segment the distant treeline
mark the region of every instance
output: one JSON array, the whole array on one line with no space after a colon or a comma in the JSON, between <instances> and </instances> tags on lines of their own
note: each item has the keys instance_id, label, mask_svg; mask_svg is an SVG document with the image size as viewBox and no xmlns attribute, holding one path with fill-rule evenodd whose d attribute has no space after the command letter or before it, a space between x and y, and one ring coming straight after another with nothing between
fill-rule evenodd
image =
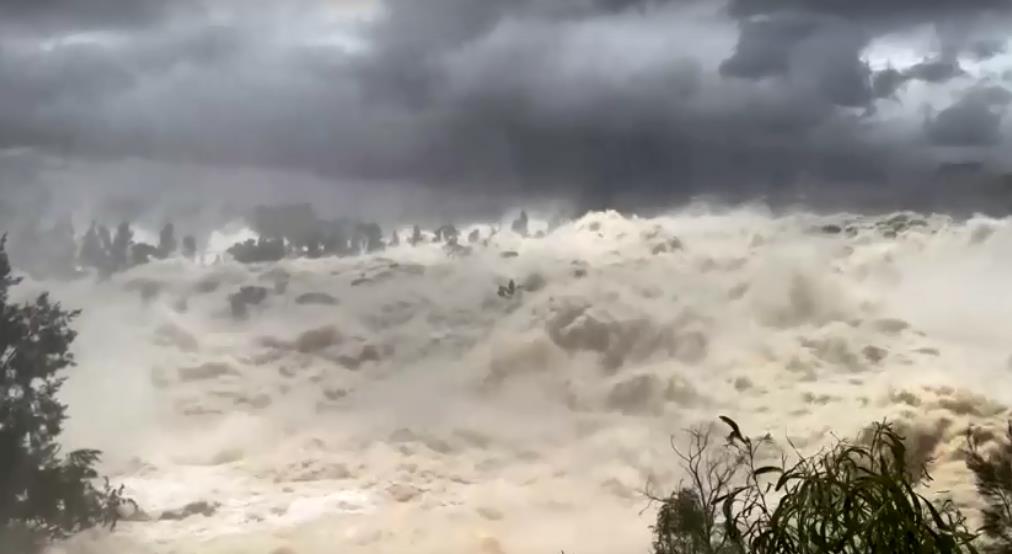
<instances>
[{"instance_id":1,"label":"distant treeline","mask_svg":"<svg viewBox=\"0 0 1012 554\"><path fill-rule=\"evenodd\" d=\"M103 278L139 265L176 256L194 259L199 255L197 239L191 233L178 238L175 226L168 222L162 227L156 244L137 241L130 223L121 221L114 229L94 221L79 239L71 222L66 220L46 229L36 227L22 228L11 236L11 257L20 269L37 278L69 279L93 273ZM233 244L226 252L240 263L272 262L291 257L318 258L332 256L352 256L375 252L401 245L402 241L396 229L387 237L379 224L348 219L327 220L319 218L309 204L257 207L247 219L251 227L260 237ZM427 233L416 224L404 242L413 246L425 242L443 243L450 254L466 253L470 247L465 247L459 230L452 224L445 224ZM529 219L525 211L510 225L513 232L525 237L529 235ZM496 227L484 236L476 229L467 234L466 241L471 244L486 243L499 231ZM551 229L562 223L562 218L554 218L550 225Z\"/></svg>"},{"instance_id":2,"label":"distant treeline","mask_svg":"<svg viewBox=\"0 0 1012 554\"><path fill-rule=\"evenodd\" d=\"M180 242L173 224L169 222L162 227L157 244L135 241L133 230L128 222L120 223L113 232L107 225L92 222L85 233L78 239L72 224L66 219L47 229L21 228L11 238L12 259L20 269L37 278L68 279L81 276L92 270L103 277L149 262L154 259L164 259L177 254L192 258L197 255L197 241L192 235L185 235Z\"/></svg>"},{"instance_id":3,"label":"distant treeline","mask_svg":"<svg viewBox=\"0 0 1012 554\"><path fill-rule=\"evenodd\" d=\"M327 220L318 218L309 204L262 207L256 209L249 222L259 237L232 246L227 252L240 263L272 262L287 257L319 258L329 256L352 256L375 252L400 245L402 241L396 229L387 239L379 224L360 222L347 219ZM459 254L467 248L461 245L460 231L452 224L445 224L433 230L431 241L445 244L448 252ZM522 236L529 236L529 218L524 210L514 222L510 229ZM415 225L405 243L415 246L428 240L419 225ZM487 240L498 231L494 229L488 236L482 237L479 230L472 230L467 237L467 241L472 244ZM552 225L561 224L561 219L557 218Z\"/></svg>"}]
</instances>

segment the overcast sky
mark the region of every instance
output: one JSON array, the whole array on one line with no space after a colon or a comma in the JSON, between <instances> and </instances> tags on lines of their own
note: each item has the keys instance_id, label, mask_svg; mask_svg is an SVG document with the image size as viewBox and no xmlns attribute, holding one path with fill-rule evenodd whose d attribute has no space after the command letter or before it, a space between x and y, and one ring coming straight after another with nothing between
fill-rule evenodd
<instances>
[{"instance_id":1,"label":"overcast sky","mask_svg":"<svg viewBox=\"0 0 1012 554\"><path fill-rule=\"evenodd\" d=\"M979 160L1000 165L1012 139L1006 118L1012 80L1012 0L343 0L3 0L0 4L0 185L8 190L34 182L54 185L58 197L76 198L86 191L136 191L168 203L193 202L193 190L253 191L282 198L333 190L344 203L389 202L395 191L441 191L441 198L514 194L569 197L586 206L604 206L623 198L654 204L705 192L747 196L812 183L834 192L860 186L905 186L946 160Z\"/></svg>"}]
</instances>

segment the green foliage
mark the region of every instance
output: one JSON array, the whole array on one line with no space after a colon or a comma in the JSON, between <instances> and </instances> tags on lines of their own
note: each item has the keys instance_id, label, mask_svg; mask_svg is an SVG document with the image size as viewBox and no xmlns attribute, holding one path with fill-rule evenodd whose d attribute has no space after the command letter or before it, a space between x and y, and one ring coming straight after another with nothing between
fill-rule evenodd
<instances>
[{"instance_id":1,"label":"green foliage","mask_svg":"<svg viewBox=\"0 0 1012 554\"><path fill-rule=\"evenodd\" d=\"M982 510L983 522L981 530L990 541L983 550L997 554L1012 554L1012 422L1006 430L1006 440L999 443L995 449L986 453L982 451L981 436L972 429L967 432L967 466L974 475L977 491L986 504Z\"/></svg>"},{"instance_id":2,"label":"green foliage","mask_svg":"<svg viewBox=\"0 0 1012 554\"><path fill-rule=\"evenodd\" d=\"M694 440L687 454L679 454L692 482L663 501L655 528L654 554L711 554L729 552L757 554L832 553L976 553L973 543L976 536L967 529L963 515L948 501L931 501L916 491L917 484L931 478L922 470L915 471L908 465L903 436L889 423L876 424L857 441L844 440L812 457L793 451L794 462L767 437L754 439L744 436L733 420L722 418L731 429L726 446L714 453L709 444L710 431L693 431ZM762 465L769 458L779 459L774 464Z\"/></svg>"},{"instance_id":3,"label":"green foliage","mask_svg":"<svg viewBox=\"0 0 1012 554\"><path fill-rule=\"evenodd\" d=\"M712 434L707 430L690 430L691 443L687 452L675 450L688 474L690 482L682 485L668 499L660 499L661 505L654 528L653 551L658 554L719 554L737 552L724 527L718 524L718 499L729 491L733 482L742 475L744 467L743 460L732 452L724 450L716 452L711 447Z\"/></svg>"},{"instance_id":4,"label":"green foliage","mask_svg":"<svg viewBox=\"0 0 1012 554\"><path fill-rule=\"evenodd\" d=\"M672 553L689 553L693 552L710 553L716 549L711 544L713 529L708 528L713 521L706 512L708 507L701 500L697 492L689 488L682 488L672 495L668 502L663 503L657 517L657 523L655 529L664 531L656 534L654 545L655 552Z\"/></svg>"},{"instance_id":5,"label":"green foliage","mask_svg":"<svg viewBox=\"0 0 1012 554\"><path fill-rule=\"evenodd\" d=\"M75 364L69 348L76 335L69 325L79 312L65 310L44 295L29 304L18 305L9 302L9 289L20 281L13 274L4 249L5 241L0 238L0 396L3 400L0 404L0 546L23 552L35 552L46 539L62 538L97 525L115 525L121 490L112 490L107 484L101 490L94 485L98 476L94 469L100 454L93 450L79 450L62 457L56 441L66 417L66 406L58 401L57 394L65 380L64 371Z\"/></svg>"}]
</instances>

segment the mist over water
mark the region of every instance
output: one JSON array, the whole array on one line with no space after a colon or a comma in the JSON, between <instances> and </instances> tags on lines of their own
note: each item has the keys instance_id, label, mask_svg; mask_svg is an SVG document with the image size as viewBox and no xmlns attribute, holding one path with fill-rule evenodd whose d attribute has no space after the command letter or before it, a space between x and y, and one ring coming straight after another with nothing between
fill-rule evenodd
<instances>
[{"instance_id":1,"label":"mist over water","mask_svg":"<svg viewBox=\"0 0 1012 554\"><path fill-rule=\"evenodd\" d=\"M1008 220L903 214L879 216L773 214L760 209L715 210L695 208L648 220L604 211L589 214L539 238L524 238L504 230L467 256L448 256L440 244L402 245L374 255L247 265L206 256L203 264L175 258L138 267L103 282L26 282L19 294L48 289L67 306L85 310L76 325L78 362L63 392L70 409L66 442L105 450L106 470L155 520L122 522L116 533L81 536L57 552L151 554L392 552L508 554L561 551L586 554L647 551L652 514L642 490L669 491L681 478L669 438L689 426L731 415L750 433L768 432L809 450L887 416L904 424L920 450L937 458L932 489L970 502L970 483L956 454L967 423L1003 428L1012 387L1006 387L1012 344L1009 325L1012 233ZM267 287L269 297L243 320L231 316L227 295L249 285ZM212 515L158 521L158 514L201 500L221 503ZM211 243L223 247L251 232L230 227ZM511 298L496 293L512 279L519 289Z\"/></svg>"}]
</instances>

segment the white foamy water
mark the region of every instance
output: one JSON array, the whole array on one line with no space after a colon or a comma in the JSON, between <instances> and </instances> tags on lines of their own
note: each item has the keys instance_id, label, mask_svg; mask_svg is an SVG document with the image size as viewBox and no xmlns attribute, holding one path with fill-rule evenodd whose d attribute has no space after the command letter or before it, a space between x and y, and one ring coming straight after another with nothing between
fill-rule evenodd
<instances>
[{"instance_id":1,"label":"white foamy water","mask_svg":"<svg viewBox=\"0 0 1012 554\"><path fill-rule=\"evenodd\" d=\"M614 213L593 213L542 238L521 239L504 231L466 257L449 257L438 245L402 246L374 256L244 266L228 262L199 266L176 259L137 268L106 283L41 284L69 306L80 307L77 367L64 392L72 410L66 433L71 446L95 446L107 452L106 468L156 521L123 522L115 533L82 537L66 548L79 553L553 553L606 554L646 552L652 515L641 492L650 483L668 490L681 479L668 437L691 425L731 415L749 432L769 431L810 449L886 416L910 425L920 447L936 456L934 488L968 500L970 485L955 454L967 423L1002 427L1010 400L1012 233L1008 221L923 218L910 225L881 218L788 216L741 210L725 213L694 212L653 219L625 218ZM264 286L272 292L244 321L232 318L226 296L244 285ZM157 521L158 514L201 500L221 503L212 515ZM329 295L334 303L302 304L297 299L308 292ZM510 299L496 294L512 278L521 289ZM825 223L855 227L838 234L818 231Z\"/></svg>"}]
</instances>

